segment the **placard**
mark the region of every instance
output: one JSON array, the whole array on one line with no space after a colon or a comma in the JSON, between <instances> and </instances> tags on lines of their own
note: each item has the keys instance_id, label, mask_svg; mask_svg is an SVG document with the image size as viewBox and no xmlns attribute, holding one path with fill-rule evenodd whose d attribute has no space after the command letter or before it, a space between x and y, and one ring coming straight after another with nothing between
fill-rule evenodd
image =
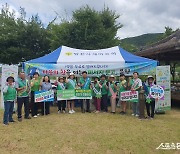
<instances>
[{"instance_id":1,"label":"placard","mask_svg":"<svg viewBox=\"0 0 180 154\"><path fill-rule=\"evenodd\" d=\"M121 101L131 101L138 100L138 91L124 91L126 92L122 92L121 91L120 96Z\"/></svg>"},{"instance_id":2,"label":"placard","mask_svg":"<svg viewBox=\"0 0 180 154\"><path fill-rule=\"evenodd\" d=\"M52 90L48 90L50 91L35 91L35 100L33 100L37 103L38 102L50 102L54 101L54 91Z\"/></svg>"},{"instance_id":3,"label":"placard","mask_svg":"<svg viewBox=\"0 0 180 154\"><path fill-rule=\"evenodd\" d=\"M153 98L157 99L160 100L158 99L164 100L164 88L162 86L156 85L152 85L154 86L150 87L150 97Z\"/></svg>"}]
</instances>

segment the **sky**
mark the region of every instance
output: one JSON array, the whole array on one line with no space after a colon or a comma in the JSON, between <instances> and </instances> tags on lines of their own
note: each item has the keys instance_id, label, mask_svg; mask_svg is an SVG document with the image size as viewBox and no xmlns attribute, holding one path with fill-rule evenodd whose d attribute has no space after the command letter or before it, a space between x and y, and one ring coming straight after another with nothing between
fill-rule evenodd
<instances>
[{"instance_id":1,"label":"sky","mask_svg":"<svg viewBox=\"0 0 180 154\"><path fill-rule=\"evenodd\" d=\"M118 20L119 23L123 24L123 28L118 31L117 36L121 39L123 38L136 36L148 33L155 33L164 32L166 25L174 29L180 28L180 0L0 0L0 8L6 3L8 3L11 9L15 10L17 16L19 15L18 11L20 7L26 8L27 18L38 13L42 22L46 25L55 18L58 13L59 22L63 18L70 20L72 16L72 12L81 7L88 5L98 11L100 11L106 6L121 16Z\"/></svg>"}]
</instances>

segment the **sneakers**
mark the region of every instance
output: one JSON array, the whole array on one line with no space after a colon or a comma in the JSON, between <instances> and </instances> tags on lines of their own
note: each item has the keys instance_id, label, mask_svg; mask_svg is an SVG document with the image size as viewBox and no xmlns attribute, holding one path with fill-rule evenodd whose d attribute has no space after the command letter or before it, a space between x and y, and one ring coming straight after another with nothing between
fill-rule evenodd
<instances>
[{"instance_id":1,"label":"sneakers","mask_svg":"<svg viewBox=\"0 0 180 154\"><path fill-rule=\"evenodd\" d=\"M62 113L60 112L62 111L58 110L58 114Z\"/></svg>"},{"instance_id":2,"label":"sneakers","mask_svg":"<svg viewBox=\"0 0 180 154\"><path fill-rule=\"evenodd\" d=\"M69 110L69 114L73 114L72 110Z\"/></svg>"},{"instance_id":3,"label":"sneakers","mask_svg":"<svg viewBox=\"0 0 180 154\"><path fill-rule=\"evenodd\" d=\"M37 115L32 116L35 118L37 118Z\"/></svg>"},{"instance_id":4,"label":"sneakers","mask_svg":"<svg viewBox=\"0 0 180 154\"><path fill-rule=\"evenodd\" d=\"M22 118L18 118L18 121L21 122L22 120Z\"/></svg>"},{"instance_id":5,"label":"sneakers","mask_svg":"<svg viewBox=\"0 0 180 154\"><path fill-rule=\"evenodd\" d=\"M137 114L134 116L139 117L139 115Z\"/></svg>"},{"instance_id":6,"label":"sneakers","mask_svg":"<svg viewBox=\"0 0 180 154\"><path fill-rule=\"evenodd\" d=\"M8 126L10 124L6 123L3 123L4 126Z\"/></svg>"},{"instance_id":7,"label":"sneakers","mask_svg":"<svg viewBox=\"0 0 180 154\"><path fill-rule=\"evenodd\" d=\"M125 115L127 113L123 111L120 112L121 115Z\"/></svg>"},{"instance_id":8,"label":"sneakers","mask_svg":"<svg viewBox=\"0 0 180 154\"><path fill-rule=\"evenodd\" d=\"M100 111L97 110L95 113L99 113Z\"/></svg>"},{"instance_id":9,"label":"sneakers","mask_svg":"<svg viewBox=\"0 0 180 154\"><path fill-rule=\"evenodd\" d=\"M27 117L24 118L26 119L31 119L31 117L29 116Z\"/></svg>"},{"instance_id":10,"label":"sneakers","mask_svg":"<svg viewBox=\"0 0 180 154\"><path fill-rule=\"evenodd\" d=\"M12 120L8 122L13 123L16 121Z\"/></svg>"},{"instance_id":11,"label":"sneakers","mask_svg":"<svg viewBox=\"0 0 180 154\"><path fill-rule=\"evenodd\" d=\"M135 116L135 114L133 113L130 115Z\"/></svg>"},{"instance_id":12,"label":"sneakers","mask_svg":"<svg viewBox=\"0 0 180 154\"><path fill-rule=\"evenodd\" d=\"M64 110L61 112L66 113L66 111Z\"/></svg>"},{"instance_id":13,"label":"sneakers","mask_svg":"<svg viewBox=\"0 0 180 154\"><path fill-rule=\"evenodd\" d=\"M71 109L72 113L76 113L74 112L76 111L72 110Z\"/></svg>"}]
</instances>

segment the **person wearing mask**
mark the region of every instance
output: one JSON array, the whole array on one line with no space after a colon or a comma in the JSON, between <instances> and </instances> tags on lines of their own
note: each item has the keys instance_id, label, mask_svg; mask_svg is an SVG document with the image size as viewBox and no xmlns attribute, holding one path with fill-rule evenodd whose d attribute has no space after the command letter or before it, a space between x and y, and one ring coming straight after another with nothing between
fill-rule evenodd
<instances>
[{"instance_id":1,"label":"person wearing mask","mask_svg":"<svg viewBox=\"0 0 180 154\"><path fill-rule=\"evenodd\" d=\"M152 76L148 76L147 81L144 85L145 94L146 98L146 108L148 117L146 118L151 119L155 118L154 117L155 107L155 99L150 97L150 89L152 85L153 87L154 83L154 77Z\"/></svg>"},{"instance_id":2,"label":"person wearing mask","mask_svg":"<svg viewBox=\"0 0 180 154\"><path fill-rule=\"evenodd\" d=\"M142 87L142 82L140 78L139 79L139 75L138 72L134 72L133 75L133 79L132 79L128 82L131 82L129 84L131 88L130 90L132 91L136 91L140 92L140 91ZM132 103L133 111L132 116L134 116L138 117L139 115L139 100L136 100L132 101Z\"/></svg>"},{"instance_id":3,"label":"person wearing mask","mask_svg":"<svg viewBox=\"0 0 180 154\"><path fill-rule=\"evenodd\" d=\"M118 86L119 95L120 97L118 98L121 98L121 92L122 92L126 91L127 85L127 81L125 79L125 75L124 74L120 74L120 79L119 77L120 81L120 82ZM122 111L119 113L122 115L126 114L126 101L121 101Z\"/></svg>"},{"instance_id":4,"label":"person wearing mask","mask_svg":"<svg viewBox=\"0 0 180 154\"><path fill-rule=\"evenodd\" d=\"M8 125L10 121L11 122L13 122L11 123L16 122L13 119L13 114L14 102L16 98L16 89L14 83L15 82L14 78L10 76L10 77L7 78L6 81L7 82L4 88L3 89L4 105L4 112L3 123L4 125Z\"/></svg>"},{"instance_id":5,"label":"person wearing mask","mask_svg":"<svg viewBox=\"0 0 180 154\"><path fill-rule=\"evenodd\" d=\"M111 109L111 113L115 114L116 112L116 104L117 90L117 85L115 83L115 79L114 75L112 75L109 77L108 88L109 88L108 93L108 97L110 97Z\"/></svg>"},{"instance_id":6,"label":"person wearing mask","mask_svg":"<svg viewBox=\"0 0 180 154\"><path fill-rule=\"evenodd\" d=\"M38 106L36 102L35 101L35 91L39 91L42 84L42 82L39 76L39 73L37 72L36 71L33 75L33 77L31 81L31 111L32 117L37 118L38 110Z\"/></svg>"},{"instance_id":7,"label":"person wearing mask","mask_svg":"<svg viewBox=\"0 0 180 154\"><path fill-rule=\"evenodd\" d=\"M66 89L66 85L64 81L64 78L61 76L62 77L58 77L57 80L56 84L57 86L57 90L65 90ZM66 113L66 109L65 111L66 107L66 100L58 100L58 105L57 103L58 107L58 113L62 113L60 112L65 113Z\"/></svg>"},{"instance_id":8,"label":"person wearing mask","mask_svg":"<svg viewBox=\"0 0 180 154\"><path fill-rule=\"evenodd\" d=\"M43 77L42 85L41 86L41 90L44 91L48 91L52 90L52 84L50 82L50 77L46 75ZM45 102L45 115L51 114L50 113L50 102ZM40 114L44 115L44 103L43 101L41 108L42 106L42 111L41 109L42 113Z\"/></svg>"},{"instance_id":9,"label":"person wearing mask","mask_svg":"<svg viewBox=\"0 0 180 154\"><path fill-rule=\"evenodd\" d=\"M69 77L70 78L66 79L66 86L68 90L74 90L77 86L77 84L74 73L70 73ZM75 101L73 100L68 100L68 103L67 103L69 114L71 114L75 113L74 108Z\"/></svg>"},{"instance_id":10,"label":"person wearing mask","mask_svg":"<svg viewBox=\"0 0 180 154\"><path fill-rule=\"evenodd\" d=\"M99 78L97 77L95 77L94 81L95 82L91 84L91 87L93 91L94 97L94 101L96 109L95 113L99 113L101 109L101 100L102 94L101 90L102 86L99 81Z\"/></svg>"},{"instance_id":11,"label":"person wearing mask","mask_svg":"<svg viewBox=\"0 0 180 154\"><path fill-rule=\"evenodd\" d=\"M101 75L100 79L100 83L102 87L101 90L102 95L101 100L101 111L108 112L108 104L107 106L108 94L107 96L108 92L108 87L106 79L106 75Z\"/></svg>"},{"instance_id":12,"label":"person wearing mask","mask_svg":"<svg viewBox=\"0 0 180 154\"><path fill-rule=\"evenodd\" d=\"M19 75L19 77L16 83L17 97L17 107L18 121L20 121L21 123L22 119L22 107L24 103L24 110L25 114L24 118L27 119L31 119L31 117L29 115L29 96L30 88L29 81L27 80L24 72L20 72Z\"/></svg>"},{"instance_id":13,"label":"person wearing mask","mask_svg":"<svg viewBox=\"0 0 180 154\"><path fill-rule=\"evenodd\" d=\"M82 89L86 90L90 89L91 80L88 76L87 78L87 73L88 72L84 71L82 73L82 78L80 78L79 85L81 88ZM90 112L88 113L92 112L90 110L90 103L89 99L84 99L86 100L82 100L81 107L82 112L85 113L85 104L86 106L86 112Z\"/></svg>"}]
</instances>

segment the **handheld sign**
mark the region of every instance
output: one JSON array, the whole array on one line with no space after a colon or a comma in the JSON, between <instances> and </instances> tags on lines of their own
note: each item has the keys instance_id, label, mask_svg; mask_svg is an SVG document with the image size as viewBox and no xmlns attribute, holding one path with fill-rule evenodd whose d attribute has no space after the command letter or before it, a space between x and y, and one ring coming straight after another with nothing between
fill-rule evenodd
<instances>
[{"instance_id":1,"label":"handheld sign","mask_svg":"<svg viewBox=\"0 0 180 154\"><path fill-rule=\"evenodd\" d=\"M54 101L54 93L51 89L50 91L35 91L35 102L49 102Z\"/></svg>"},{"instance_id":2,"label":"handheld sign","mask_svg":"<svg viewBox=\"0 0 180 154\"><path fill-rule=\"evenodd\" d=\"M150 87L150 96L151 98L160 99L164 99L164 88L162 86L156 85L152 85L154 86Z\"/></svg>"},{"instance_id":3,"label":"handheld sign","mask_svg":"<svg viewBox=\"0 0 180 154\"><path fill-rule=\"evenodd\" d=\"M121 92L120 97L121 101L131 101L138 100L138 91L124 91L126 92Z\"/></svg>"}]
</instances>

